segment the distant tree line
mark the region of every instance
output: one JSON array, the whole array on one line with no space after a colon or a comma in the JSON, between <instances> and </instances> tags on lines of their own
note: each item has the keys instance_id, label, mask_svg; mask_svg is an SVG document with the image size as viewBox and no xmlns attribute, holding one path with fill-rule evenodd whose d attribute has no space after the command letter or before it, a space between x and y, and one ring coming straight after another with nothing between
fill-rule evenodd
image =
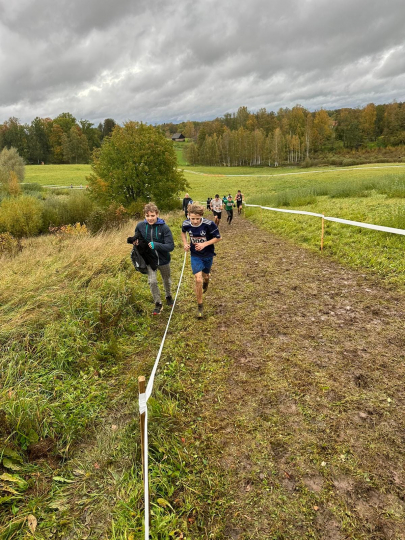
<instances>
[{"instance_id":1,"label":"distant tree line","mask_svg":"<svg viewBox=\"0 0 405 540\"><path fill-rule=\"evenodd\" d=\"M240 107L236 113L227 113L223 116L211 121L195 122L188 121L180 124L164 124L160 126L168 136L176 132L180 132L193 141L185 149L187 161L192 164L236 166L245 165L275 165L283 163L298 164L324 153L336 155L365 151L378 153L384 149L405 145L405 103L395 103L380 105L369 104L363 108L346 108L330 111L322 109L312 113L299 104L292 108L281 108L277 113L268 111L263 108L254 113L250 112L246 107Z\"/></svg>"},{"instance_id":2,"label":"distant tree line","mask_svg":"<svg viewBox=\"0 0 405 540\"><path fill-rule=\"evenodd\" d=\"M106 119L96 127L88 120L77 121L71 113L63 113L53 119L36 117L30 124L22 124L14 116L0 125L0 151L5 148L15 148L20 156L28 163L88 163L93 150L101 146L102 140L111 133L117 123L111 118Z\"/></svg>"},{"instance_id":3,"label":"distant tree line","mask_svg":"<svg viewBox=\"0 0 405 540\"><path fill-rule=\"evenodd\" d=\"M192 142L185 147L186 160L191 164L236 166L251 165L303 164L325 153L332 155L367 152L381 155L385 149L396 148L405 145L405 103L394 103L379 105L371 103L363 108L347 108L310 112L299 104L292 108L280 108L277 113L262 108L253 113L246 107L240 107L237 112L225 114L221 117L206 122L188 121L177 124L167 123L158 126L168 137L177 132L181 132ZM27 163L87 163L94 149L100 147L104 138L110 135L116 124L110 117L96 127L88 120L77 121L70 113L63 113L53 119L36 117L30 124L22 124L14 116L0 125L0 149L14 147Z\"/></svg>"}]
</instances>

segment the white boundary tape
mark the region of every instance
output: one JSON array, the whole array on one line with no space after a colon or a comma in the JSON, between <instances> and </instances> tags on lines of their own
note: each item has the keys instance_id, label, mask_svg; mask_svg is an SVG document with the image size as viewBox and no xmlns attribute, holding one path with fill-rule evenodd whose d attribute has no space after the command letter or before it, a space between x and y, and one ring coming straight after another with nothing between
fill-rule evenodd
<instances>
[{"instance_id":1,"label":"white boundary tape","mask_svg":"<svg viewBox=\"0 0 405 540\"><path fill-rule=\"evenodd\" d=\"M149 520L149 484L148 461L148 418L147 403L152 393L154 381L157 369L173 313L176 303L182 280L184 272L187 255L185 252L184 257L183 265L170 315L166 327L160 346L146 389L145 393L139 395L139 410L140 414L145 413L144 444L144 492L145 514L144 520L145 524L145 540L149 540L149 529L150 525Z\"/></svg>"},{"instance_id":2,"label":"white boundary tape","mask_svg":"<svg viewBox=\"0 0 405 540\"><path fill-rule=\"evenodd\" d=\"M306 215L323 218L327 221L335 222L359 227L395 234L401 235L405 235L405 230L389 227L371 224L338 218L325 216L322 214L304 211L282 209L278 208L274 208L257 205L246 204L243 206L250 207L254 207L279 212L295 214Z\"/></svg>"}]
</instances>

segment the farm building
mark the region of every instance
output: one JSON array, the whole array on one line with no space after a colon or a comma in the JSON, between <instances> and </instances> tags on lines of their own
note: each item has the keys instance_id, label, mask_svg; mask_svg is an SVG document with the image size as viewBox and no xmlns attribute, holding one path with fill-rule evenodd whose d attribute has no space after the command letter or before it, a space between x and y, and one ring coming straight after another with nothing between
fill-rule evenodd
<instances>
[{"instance_id":1,"label":"farm building","mask_svg":"<svg viewBox=\"0 0 405 540\"><path fill-rule=\"evenodd\" d=\"M185 136L181 133L176 133L171 136L172 140L178 142L185 142Z\"/></svg>"}]
</instances>

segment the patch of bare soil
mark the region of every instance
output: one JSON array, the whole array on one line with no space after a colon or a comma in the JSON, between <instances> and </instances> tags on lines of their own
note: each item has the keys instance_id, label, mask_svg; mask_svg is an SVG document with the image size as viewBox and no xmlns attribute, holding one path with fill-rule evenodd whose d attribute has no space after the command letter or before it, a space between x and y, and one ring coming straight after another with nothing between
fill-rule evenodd
<instances>
[{"instance_id":1,"label":"patch of bare soil","mask_svg":"<svg viewBox=\"0 0 405 540\"><path fill-rule=\"evenodd\" d=\"M231 226L221 225L224 239L218 246L211 284L205 298L206 318L201 327L216 357L225 366L216 373L215 392L198 403L208 431L214 433L216 442L209 447L210 459L228 484L229 510L225 518L224 538L236 540L249 539L299 539L310 538L334 540L352 538L405 540L405 501L404 340L405 298L403 293L385 288L377 280L346 268L261 230L245 219L236 217Z\"/></svg>"}]
</instances>

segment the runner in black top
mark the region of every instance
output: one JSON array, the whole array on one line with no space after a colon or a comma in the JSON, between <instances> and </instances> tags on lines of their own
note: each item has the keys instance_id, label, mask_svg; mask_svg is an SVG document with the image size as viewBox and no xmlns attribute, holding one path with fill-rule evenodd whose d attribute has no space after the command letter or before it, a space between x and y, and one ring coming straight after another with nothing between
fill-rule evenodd
<instances>
[{"instance_id":1,"label":"runner in black top","mask_svg":"<svg viewBox=\"0 0 405 540\"><path fill-rule=\"evenodd\" d=\"M182 208L185 213L185 217L187 220L188 214L188 206L194 202L192 200L188 193L186 193L184 199L183 198Z\"/></svg>"},{"instance_id":2,"label":"runner in black top","mask_svg":"<svg viewBox=\"0 0 405 540\"><path fill-rule=\"evenodd\" d=\"M235 197L235 199L237 204L238 214L241 214L242 210L243 199L243 195L239 189Z\"/></svg>"}]
</instances>

